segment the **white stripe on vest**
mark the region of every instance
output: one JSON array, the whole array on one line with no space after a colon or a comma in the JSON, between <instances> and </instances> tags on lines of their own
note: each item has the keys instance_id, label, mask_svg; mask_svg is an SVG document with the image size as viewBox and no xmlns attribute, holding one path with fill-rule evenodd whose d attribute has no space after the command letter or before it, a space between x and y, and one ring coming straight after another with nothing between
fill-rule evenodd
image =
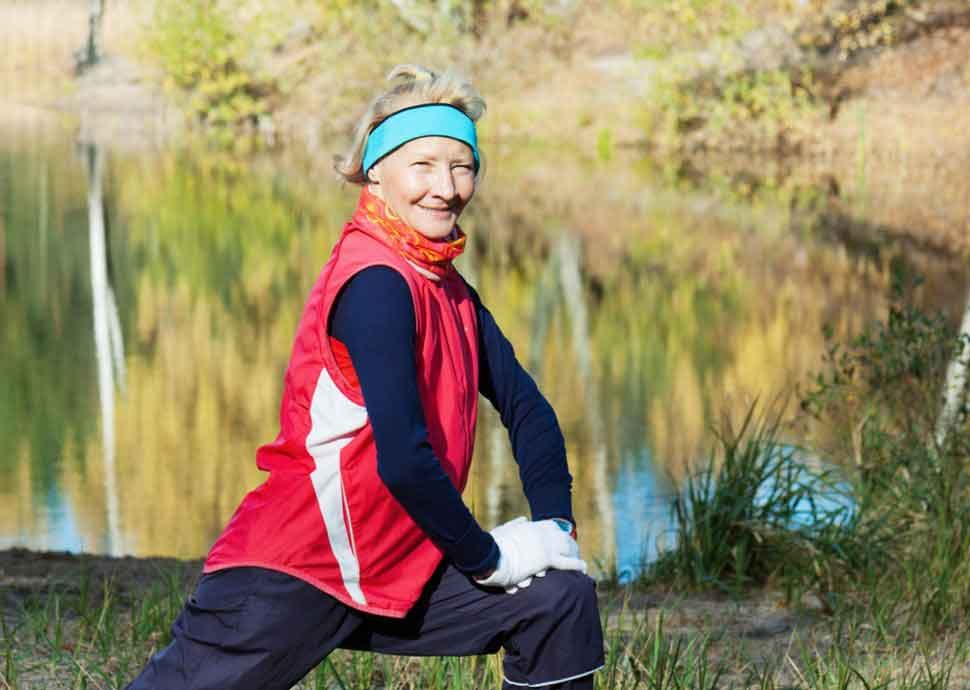
<instances>
[{"instance_id":1,"label":"white stripe on vest","mask_svg":"<svg viewBox=\"0 0 970 690\"><path fill-rule=\"evenodd\" d=\"M316 468L310 475L332 550L339 567L344 585L352 599L359 604L366 606L367 602L360 587L360 569L352 534L352 526L345 521L344 493L340 470L340 451L352 440L354 433L366 424L367 416L365 408L350 401L336 386L326 368L322 366L310 406L311 428L306 439L306 449L314 460Z\"/></svg>"}]
</instances>

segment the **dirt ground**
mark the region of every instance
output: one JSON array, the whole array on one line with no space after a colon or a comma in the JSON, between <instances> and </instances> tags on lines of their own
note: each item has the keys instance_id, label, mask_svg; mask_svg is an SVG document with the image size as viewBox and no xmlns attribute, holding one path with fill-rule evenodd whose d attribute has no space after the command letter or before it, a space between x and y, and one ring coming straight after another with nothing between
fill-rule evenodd
<instances>
[{"instance_id":1,"label":"dirt ground","mask_svg":"<svg viewBox=\"0 0 970 690\"><path fill-rule=\"evenodd\" d=\"M838 108L836 116L819 132L816 164L840 180L852 180L864 176L874 196L865 207L866 222L886 232L906 235L933 248L970 254L970 194L967 173L970 168L970 27L953 25L854 65L843 73L836 88L848 95Z\"/></svg>"}]
</instances>

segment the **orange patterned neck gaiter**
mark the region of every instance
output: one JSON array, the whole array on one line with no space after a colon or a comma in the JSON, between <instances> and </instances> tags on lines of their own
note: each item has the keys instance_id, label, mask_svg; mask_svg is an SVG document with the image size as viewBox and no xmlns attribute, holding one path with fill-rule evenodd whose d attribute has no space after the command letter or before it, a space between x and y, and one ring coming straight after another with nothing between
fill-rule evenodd
<instances>
[{"instance_id":1,"label":"orange patterned neck gaiter","mask_svg":"<svg viewBox=\"0 0 970 690\"><path fill-rule=\"evenodd\" d=\"M435 240L427 238L394 213L383 200L372 194L365 186L362 190L357 208L353 217L354 225L368 234L394 249L410 262L440 277L444 276L450 268L452 260L463 252L466 244L466 236L456 224L451 240Z\"/></svg>"}]
</instances>

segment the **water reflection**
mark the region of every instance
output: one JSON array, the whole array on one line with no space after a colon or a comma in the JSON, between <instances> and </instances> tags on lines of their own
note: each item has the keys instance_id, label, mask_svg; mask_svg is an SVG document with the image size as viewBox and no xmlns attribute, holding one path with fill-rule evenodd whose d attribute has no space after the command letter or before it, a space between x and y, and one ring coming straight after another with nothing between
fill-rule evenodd
<instances>
[{"instance_id":1,"label":"water reflection","mask_svg":"<svg viewBox=\"0 0 970 690\"><path fill-rule=\"evenodd\" d=\"M107 523L107 554L115 556L122 555L124 551L119 514L119 506L115 460L115 394L116 386L123 391L125 378L124 347L116 300L109 278L106 236L107 232L102 189L103 154L98 144L90 143L83 146L88 182L88 221L90 240L91 272L91 290L93 306L93 319L98 371L98 391L100 404L101 438Z\"/></svg>"},{"instance_id":2,"label":"water reflection","mask_svg":"<svg viewBox=\"0 0 970 690\"><path fill-rule=\"evenodd\" d=\"M254 467L254 448L274 436L282 378L302 303L355 201L354 194L295 164L270 161L255 166L209 152L185 148L135 155L76 148L69 130L0 130L0 377L0 437L10 451L0 458L0 544L193 557L202 556L244 493L264 478ZM633 572L668 530L666 500L685 473L685 463L708 454L710 420L725 408L745 408L751 395L781 392L819 365L823 323L850 334L886 309L891 264L904 260L929 275L922 297L932 305L962 309L970 279L966 264L892 243L833 232L832 186L739 185L647 167L594 164L579 157L522 157L498 150L488 180L464 222L472 240L461 265L556 408L565 432L584 554L604 567ZM484 408L467 501L488 526L527 510L505 432L493 411ZM959 299L943 287L961 286Z\"/></svg>"}]
</instances>

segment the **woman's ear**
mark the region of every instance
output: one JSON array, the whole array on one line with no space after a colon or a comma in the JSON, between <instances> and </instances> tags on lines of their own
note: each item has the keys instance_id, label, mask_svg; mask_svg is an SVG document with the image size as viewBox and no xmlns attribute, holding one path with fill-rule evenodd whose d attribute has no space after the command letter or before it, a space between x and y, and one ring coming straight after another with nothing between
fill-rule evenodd
<instances>
[{"instance_id":1,"label":"woman's ear","mask_svg":"<svg viewBox=\"0 0 970 690\"><path fill-rule=\"evenodd\" d=\"M380 162L378 164L372 167L366 174L368 185L368 191L379 198L383 199L381 188Z\"/></svg>"}]
</instances>

